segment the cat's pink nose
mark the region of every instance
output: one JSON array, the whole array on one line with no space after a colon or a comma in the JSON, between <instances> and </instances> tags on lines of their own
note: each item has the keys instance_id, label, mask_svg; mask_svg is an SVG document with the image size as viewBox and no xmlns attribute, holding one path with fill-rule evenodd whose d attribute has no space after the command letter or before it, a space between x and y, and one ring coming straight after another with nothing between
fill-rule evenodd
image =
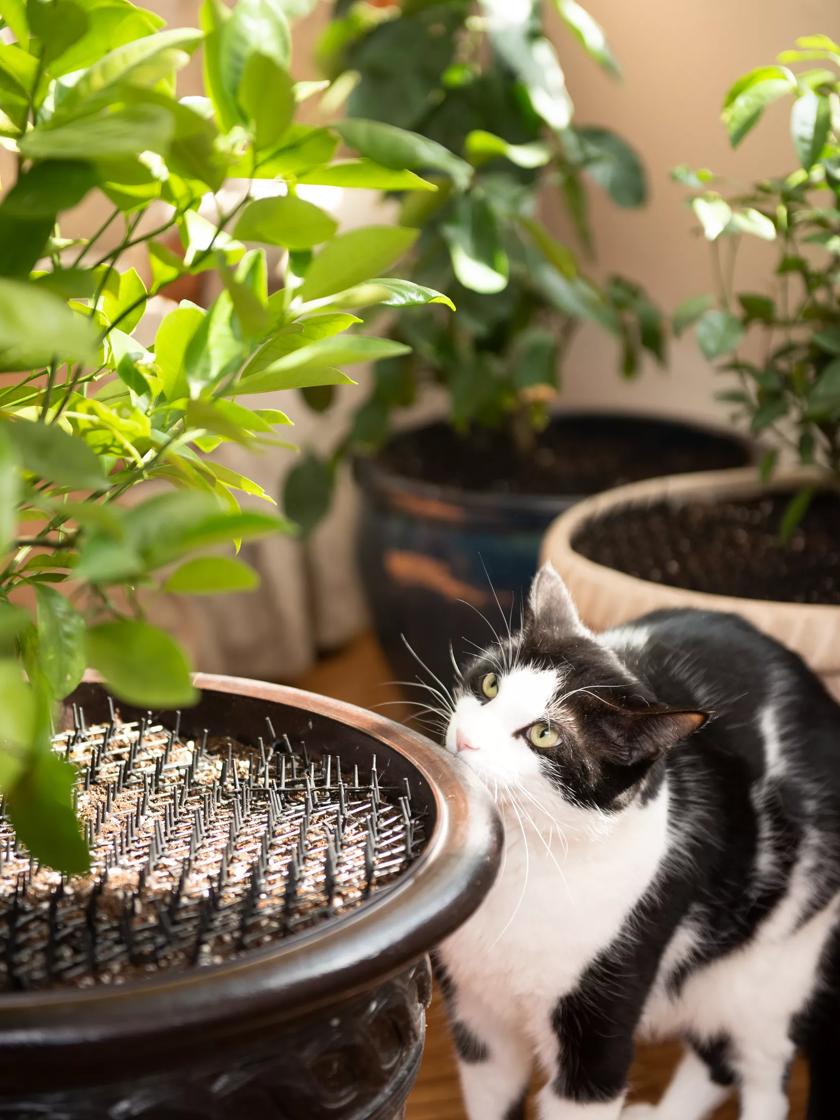
<instances>
[{"instance_id":1,"label":"cat's pink nose","mask_svg":"<svg viewBox=\"0 0 840 1120\"><path fill-rule=\"evenodd\" d=\"M480 749L470 743L463 731L459 729L456 733L456 748L457 752L475 750Z\"/></svg>"}]
</instances>

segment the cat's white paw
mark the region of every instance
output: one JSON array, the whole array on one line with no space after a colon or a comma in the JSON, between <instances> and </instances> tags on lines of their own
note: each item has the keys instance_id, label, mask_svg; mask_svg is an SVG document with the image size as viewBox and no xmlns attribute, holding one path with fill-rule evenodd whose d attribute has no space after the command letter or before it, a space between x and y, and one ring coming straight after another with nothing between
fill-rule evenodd
<instances>
[{"instance_id":1,"label":"cat's white paw","mask_svg":"<svg viewBox=\"0 0 840 1120\"><path fill-rule=\"evenodd\" d=\"M642 1103L638 1103L627 1106L621 1113L621 1120L655 1120L658 1114L658 1108L652 1104Z\"/></svg>"}]
</instances>

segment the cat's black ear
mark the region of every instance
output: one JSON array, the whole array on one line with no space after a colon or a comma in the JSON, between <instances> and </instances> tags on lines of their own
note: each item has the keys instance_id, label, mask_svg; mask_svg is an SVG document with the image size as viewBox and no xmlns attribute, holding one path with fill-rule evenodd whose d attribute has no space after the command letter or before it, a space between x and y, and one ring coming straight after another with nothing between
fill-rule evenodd
<instances>
[{"instance_id":1,"label":"cat's black ear","mask_svg":"<svg viewBox=\"0 0 840 1120\"><path fill-rule=\"evenodd\" d=\"M528 629L551 640L558 640L574 635L583 636L589 634L580 618L564 582L551 563L547 561L540 569L532 582L526 616L526 625Z\"/></svg>"},{"instance_id":2,"label":"cat's black ear","mask_svg":"<svg viewBox=\"0 0 840 1120\"><path fill-rule=\"evenodd\" d=\"M710 717L710 713L693 710L652 709L637 711L624 711L611 718L611 737L615 748L615 760L630 765L646 760L651 761L691 736L703 726Z\"/></svg>"}]
</instances>

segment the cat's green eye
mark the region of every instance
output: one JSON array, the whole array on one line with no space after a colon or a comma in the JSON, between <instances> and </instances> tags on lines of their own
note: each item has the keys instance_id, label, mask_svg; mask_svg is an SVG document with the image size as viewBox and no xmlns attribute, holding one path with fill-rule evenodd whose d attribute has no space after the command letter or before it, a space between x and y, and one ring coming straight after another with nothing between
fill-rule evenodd
<instances>
[{"instance_id":1,"label":"cat's green eye","mask_svg":"<svg viewBox=\"0 0 840 1120\"><path fill-rule=\"evenodd\" d=\"M498 695L499 689L498 679L496 673L490 672L483 677L481 683L481 690L484 696L489 699L493 699Z\"/></svg>"},{"instance_id":2,"label":"cat's green eye","mask_svg":"<svg viewBox=\"0 0 840 1120\"><path fill-rule=\"evenodd\" d=\"M530 743L535 747L542 749L550 749L558 745L560 741L560 734L547 723L543 722L537 722L528 729L527 736Z\"/></svg>"}]
</instances>

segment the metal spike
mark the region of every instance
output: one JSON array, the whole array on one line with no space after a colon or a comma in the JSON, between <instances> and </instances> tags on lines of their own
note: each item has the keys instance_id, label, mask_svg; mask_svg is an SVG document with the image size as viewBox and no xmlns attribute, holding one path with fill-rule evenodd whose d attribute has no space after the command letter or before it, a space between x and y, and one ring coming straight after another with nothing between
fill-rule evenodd
<instances>
[{"instance_id":1,"label":"metal spike","mask_svg":"<svg viewBox=\"0 0 840 1120\"><path fill-rule=\"evenodd\" d=\"M331 843L328 841L326 850L325 863L325 888L328 909L332 910L335 892L336 882L336 855Z\"/></svg>"},{"instance_id":2,"label":"metal spike","mask_svg":"<svg viewBox=\"0 0 840 1120\"><path fill-rule=\"evenodd\" d=\"M365 847L365 896L369 895L373 882L375 871L375 840L369 832Z\"/></svg>"}]
</instances>

